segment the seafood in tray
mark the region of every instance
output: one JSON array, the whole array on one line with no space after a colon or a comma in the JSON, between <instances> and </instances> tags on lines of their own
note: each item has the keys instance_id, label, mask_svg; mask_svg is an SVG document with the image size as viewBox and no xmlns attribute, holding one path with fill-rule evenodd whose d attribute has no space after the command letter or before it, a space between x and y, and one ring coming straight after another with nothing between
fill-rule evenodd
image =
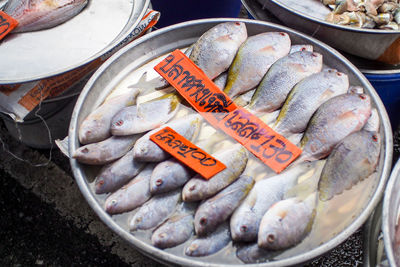
<instances>
[{"instance_id":1,"label":"seafood in tray","mask_svg":"<svg viewBox=\"0 0 400 267\"><path fill-rule=\"evenodd\" d=\"M351 84L347 75L324 65L323 56L308 45L293 44L286 32L268 32L247 36L246 23L237 21L218 24L203 34L185 53L210 78L238 105L246 109L288 140L302 149L302 154L280 173L276 173L230 136L214 127L196 111L163 78L143 79L122 92L115 91L84 120L79 127L80 148L73 152L73 157L83 164L103 166L96 169L95 179L91 185L104 202L104 210L116 220L124 220L131 233L142 237L154 246L187 257L203 257L223 252L231 258L228 262L263 262L286 256L285 252L304 243L303 250L311 246L305 240L318 226L323 216L330 216L324 206L353 189L363 181L375 179L382 145L379 116L372 103L371 98L362 88ZM170 155L151 140L150 136L166 126L169 127L223 163L227 168L207 180ZM335 208L345 213L347 203ZM363 193L359 187L356 193Z\"/></svg>"}]
</instances>

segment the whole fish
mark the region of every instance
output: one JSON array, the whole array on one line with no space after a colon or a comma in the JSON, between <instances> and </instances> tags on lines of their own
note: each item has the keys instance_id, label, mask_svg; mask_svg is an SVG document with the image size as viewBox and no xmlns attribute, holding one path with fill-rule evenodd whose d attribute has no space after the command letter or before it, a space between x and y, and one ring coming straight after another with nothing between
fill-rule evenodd
<instances>
[{"instance_id":1,"label":"whole fish","mask_svg":"<svg viewBox=\"0 0 400 267\"><path fill-rule=\"evenodd\" d=\"M207 236L203 237L199 237L193 240L190 244L185 250L185 254L188 256L197 257L210 255L215 253L226 247L231 240L230 235L228 223L224 223L217 228L217 230Z\"/></svg>"},{"instance_id":2,"label":"whole fish","mask_svg":"<svg viewBox=\"0 0 400 267\"><path fill-rule=\"evenodd\" d=\"M169 154L163 150L156 144L150 140L150 136L165 127L168 126L190 141L195 138L200 128L201 123L202 119L201 115L196 114L192 114L176 120L170 122L159 128L152 130L142 137L137 141L134 147L134 156L135 160L139 161L148 162L159 162L165 160L169 157Z\"/></svg>"},{"instance_id":3,"label":"whole fish","mask_svg":"<svg viewBox=\"0 0 400 267\"><path fill-rule=\"evenodd\" d=\"M335 70L329 70L311 75L298 83L289 94L283 106L274 126L274 130L283 135L287 135L302 132L306 129L307 125L315 111L326 101L336 96L347 93L349 85L348 76Z\"/></svg>"},{"instance_id":4,"label":"whole fish","mask_svg":"<svg viewBox=\"0 0 400 267\"><path fill-rule=\"evenodd\" d=\"M301 45L292 45L289 54L294 53L300 51L306 51L313 52L313 46L311 45L303 44Z\"/></svg>"},{"instance_id":5,"label":"whole fish","mask_svg":"<svg viewBox=\"0 0 400 267\"><path fill-rule=\"evenodd\" d=\"M106 200L104 206L106 211L110 214L117 214L127 212L133 210L141 205L150 199L151 195L149 186L149 182L154 165L149 164L145 167L134 179L115 192L110 195Z\"/></svg>"},{"instance_id":6,"label":"whole fish","mask_svg":"<svg viewBox=\"0 0 400 267\"><path fill-rule=\"evenodd\" d=\"M213 197L208 199L202 203L197 210L195 214L194 227L195 225L196 234L199 236L203 236L214 231L220 224L227 220L227 219L233 212L237 208L240 203L246 196L255 183L252 177L244 175L242 175L233 183L224 189Z\"/></svg>"},{"instance_id":7,"label":"whole fish","mask_svg":"<svg viewBox=\"0 0 400 267\"><path fill-rule=\"evenodd\" d=\"M41 30L51 28L67 21L79 13L87 4L89 0L9 0L3 11L18 21L18 26L12 32L24 32Z\"/></svg>"},{"instance_id":8,"label":"whole fish","mask_svg":"<svg viewBox=\"0 0 400 267\"><path fill-rule=\"evenodd\" d=\"M253 243L251 244L242 244L237 248L236 255L242 262L247 263L260 263L268 261L272 259L281 253L281 252L270 250L266 250L262 248L258 247L258 245Z\"/></svg>"},{"instance_id":9,"label":"whole fish","mask_svg":"<svg viewBox=\"0 0 400 267\"><path fill-rule=\"evenodd\" d=\"M151 238L152 243L155 247L162 248L162 249L167 248L174 247L183 243L189 239L192 235L194 231L193 221L194 219L194 213L198 203L182 203L176 212L175 212L160 226L155 230Z\"/></svg>"},{"instance_id":10,"label":"whole fish","mask_svg":"<svg viewBox=\"0 0 400 267\"><path fill-rule=\"evenodd\" d=\"M262 218L258 235L258 246L265 249L272 250L279 250L286 249L300 243L311 230L315 215L316 199L315 192L308 197L304 201L298 198L291 198L278 202L271 207Z\"/></svg>"},{"instance_id":11,"label":"whole fish","mask_svg":"<svg viewBox=\"0 0 400 267\"><path fill-rule=\"evenodd\" d=\"M318 187L319 191L319 199L325 201L329 200L334 196L341 193L346 189L350 189L355 184L371 175L375 170L379 159L381 144L381 139L378 133L361 130L350 135L343 139L341 143L337 145L329 156L321 174Z\"/></svg>"},{"instance_id":12,"label":"whole fish","mask_svg":"<svg viewBox=\"0 0 400 267\"><path fill-rule=\"evenodd\" d=\"M107 100L90 114L85 119L81 124L79 128L79 140L81 144L85 144L94 143L102 141L111 136L110 126L112 117L123 108L129 106L136 104L136 99L140 91L139 89L133 88L128 92L111 98Z\"/></svg>"},{"instance_id":13,"label":"whole fish","mask_svg":"<svg viewBox=\"0 0 400 267\"><path fill-rule=\"evenodd\" d=\"M193 172L184 165L175 159L170 159L160 163L155 167L151 176L150 183L150 189L152 194L157 194L166 192L171 191L182 186L193 176Z\"/></svg>"},{"instance_id":14,"label":"whole fish","mask_svg":"<svg viewBox=\"0 0 400 267\"><path fill-rule=\"evenodd\" d=\"M146 132L159 127L167 122L175 115L178 110L180 100L176 94L171 93L157 99L137 105L126 107L119 111L111 120L111 131L112 135L128 135Z\"/></svg>"},{"instance_id":15,"label":"whole fish","mask_svg":"<svg viewBox=\"0 0 400 267\"><path fill-rule=\"evenodd\" d=\"M167 193L154 196L148 201L140 207L136 214L131 218L129 225L131 231L139 230L146 230L157 226L161 224L176 208L176 206L181 198L181 191L182 190L178 189Z\"/></svg>"},{"instance_id":16,"label":"whole fish","mask_svg":"<svg viewBox=\"0 0 400 267\"><path fill-rule=\"evenodd\" d=\"M189 57L210 79L214 79L229 68L240 46L247 39L247 30L245 24L242 22L224 22L226 23L221 23L215 26L206 32L197 40Z\"/></svg>"},{"instance_id":17,"label":"whole fish","mask_svg":"<svg viewBox=\"0 0 400 267\"><path fill-rule=\"evenodd\" d=\"M289 53L291 42L288 34L281 32L266 32L248 38L241 46L229 70L228 79L224 92L228 94L228 96L233 97L242 94L258 85L270 67L275 61Z\"/></svg>"},{"instance_id":18,"label":"whole fish","mask_svg":"<svg viewBox=\"0 0 400 267\"><path fill-rule=\"evenodd\" d=\"M371 114L371 101L369 96L365 94L343 94L330 99L319 107L312 117L300 143L301 148L303 152L297 160L297 162L318 160L327 156L338 143L351 133L358 131L364 126Z\"/></svg>"},{"instance_id":19,"label":"whole fish","mask_svg":"<svg viewBox=\"0 0 400 267\"><path fill-rule=\"evenodd\" d=\"M286 191L290 188L295 185L300 176L312 168L307 164L301 164L287 170L278 175L258 181L254 186L248 195L238 208L234 212L230 220L230 227L233 241L241 241L248 242L256 240L259 227L262 218L266 211L276 202L282 200Z\"/></svg>"},{"instance_id":20,"label":"whole fish","mask_svg":"<svg viewBox=\"0 0 400 267\"><path fill-rule=\"evenodd\" d=\"M95 179L95 190L96 194L101 194L111 192L113 192L121 187L128 182L140 172L141 172L145 165L143 162L137 162L134 158L133 148L126 155L116 161L105 166L102 169Z\"/></svg>"},{"instance_id":21,"label":"whole fish","mask_svg":"<svg viewBox=\"0 0 400 267\"><path fill-rule=\"evenodd\" d=\"M322 55L316 52L300 51L288 55L277 60L270 68L262 80L255 93L250 104L250 109L260 112L271 112L280 108L285 101L286 97L292 88L299 82L305 78L322 70Z\"/></svg>"},{"instance_id":22,"label":"whole fish","mask_svg":"<svg viewBox=\"0 0 400 267\"><path fill-rule=\"evenodd\" d=\"M73 153L72 158L76 159L82 163L94 165L101 165L109 163L118 159L125 155L129 150L131 150L135 143L142 135L130 135L128 136L113 136L103 141L86 145L79 148Z\"/></svg>"},{"instance_id":23,"label":"whole fish","mask_svg":"<svg viewBox=\"0 0 400 267\"><path fill-rule=\"evenodd\" d=\"M194 176L193 178L186 183L182 191L182 197L184 201L196 201L206 199L212 196L232 183L239 177L244 170L246 166L248 159L248 151L242 146L237 144L228 149L213 154L214 157L222 162L226 167L225 169L215 175L210 179L206 180L199 175Z\"/></svg>"}]
</instances>

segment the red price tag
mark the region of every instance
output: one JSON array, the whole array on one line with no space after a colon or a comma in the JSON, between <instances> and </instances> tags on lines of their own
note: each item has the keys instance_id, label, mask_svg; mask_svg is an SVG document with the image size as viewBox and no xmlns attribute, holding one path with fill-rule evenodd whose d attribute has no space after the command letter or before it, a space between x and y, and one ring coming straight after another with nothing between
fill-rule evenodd
<instances>
[{"instance_id":1,"label":"red price tag","mask_svg":"<svg viewBox=\"0 0 400 267\"><path fill-rule=\"evenodd\" d=\"M166 127L161 130L157 132L150 136L150 139L167 152L184 164L202 176L206 179L210 179L216 174L225 169L227 169L225 165L198 147L193 144L188 140L179 134L169 127Z\"/></svg>"},{"instance_id":2,"label":"red price tag","mask_svg":"<svg viewBox=\"0 0 400 267\"><path fill-rule=\"evenodd\" d=\"M159 74L163 77L208 121L215 127L220 129L232 137L244 146L267 165L276 172L279 173L283 170L301 154L301 149L296 146L282 136L275 132L257 117L245 109L238 106L207 77L202 70L195 65L190 59L179 50L175 50L154 68Z\"/></svg>"},{"instance_id":3,"label":"red price tag","mask_svg":"<svg viewBox=\"0 0 400 267\"><path fill-rule=\"evenodd\" d=\"M18 21L13 18L0 10L0 40L2 39L10 32L16 27L18 26Z\"/></svg>"}]
</instances>

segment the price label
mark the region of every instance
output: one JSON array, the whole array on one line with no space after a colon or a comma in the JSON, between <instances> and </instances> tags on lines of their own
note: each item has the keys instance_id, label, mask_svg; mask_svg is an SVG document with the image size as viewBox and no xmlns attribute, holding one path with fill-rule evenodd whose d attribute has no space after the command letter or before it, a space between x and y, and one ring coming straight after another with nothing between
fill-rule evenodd
<instances>
[{"instance_id":1,"label":"price label","mask_svg":"<svg viewBox=\"0 0 400 267\"><path fill-rule=\"evenodd\" d=\"M193 144L188 140L179 134L169 127L166 127L150 136L150 139L167 152L184 164L202 176L206 179L209 179L222 170L227 169L225 165L198 147Z\"/></svg>"},{"instance_id":2,"label":"price label","mask_svg":"<svg viewBox=\"0 0 400 267\"><path fill-rule=\"evenodd\" d=\"M18 21L13 18L4 12L0 10L0 40L2 39L10 32L16 27L18 26Z\"/></svg>"},{"instance_id":3,"label":"price label","mask_svg":"<svg viewBox=\"0 0 400 267\"><path fill-rule=\"evenodd\" d=\"M238 106L207 77L202 70L195 65L190 59L179 50L175 50L154 68L165 79L191 104L194 109L201 113L203 117L215 127L220 129L235 139L273 170L278 173L283 170L301 154L301 149L296 146L282 136L275 132L256 116L245 109Z\"/></svg>"}]
</instances>

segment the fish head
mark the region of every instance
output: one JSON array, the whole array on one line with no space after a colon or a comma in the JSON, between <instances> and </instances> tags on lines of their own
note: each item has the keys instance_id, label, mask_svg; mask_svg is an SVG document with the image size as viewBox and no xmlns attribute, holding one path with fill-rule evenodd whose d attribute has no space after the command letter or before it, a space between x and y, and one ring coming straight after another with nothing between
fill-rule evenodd
<instances>
[{"instance_id":1,"label":"fish head","mask_svg":"<svg viewBox=\"0 0 400 267\"><path fill-rule=\"evenodd\" d=\"M122 212L119 209L118 200L116 198L112 197L110 198L109 196L105 202L104 207L107 213L112 214L116 214Z\"/></svg>"},{"instance_id":2,"label":"fish head","mask_svg":"<svg viewBox=\"0 0 400 267\"><path fill-rule=\"evenodd\" d=\"M234 41L240 43L242 43L246 40L247 36L247 30L245 24L245 23L237 21L235 22L227 22L222 26L225 26L228 34L229 38L230 39Z\"/></svg>"},{"instance_id":3,"label":"fish head","mask_svg":"<svg viewBox=\"0 0 400 267\"><path fill-rule=\"evenodd\" d=\"M96 177L95 184L95 193L98 194L103 194L109 192L110 181L103 176L98 176L100 177Z\"/></svg>"},{"instance_id":4,"label":"fish head","mask_svg":"<svg viewBox=\"0 0 400 267\"><path fill-rule=\"evenodd\" d=\"M208 247L206 246L201 246L197 241L199 240L194 240L185 250L185 254L188 256L197 256L206 255Z\"/></svg>"},{"instance_id":5,"label":"fish head","mask_svg":"<svg viewBox=\"0 0 400 267\"><path fill-rule=\"evenodd\" d=\"M157 231L152 235L151 239L152 243L155 247L162 248L167 248L169 244L173 244L175 242L174 238L175 239L174 235L171 235L167 232L169 231Z\"/></svg>"},{"instance_id":6,"label":"fish head","mask_svg":"<svg viewBox=\"0 0 400 267\"><path fill-rule=\"evenodd\" d=\"M140 227L142 224L143 220L143 216L137 213L138 214L135 214L133 218L130 221L129 225L130 231L135 231L140 228Z\"/></svg>"},{"instance_id":7,"label":"fish head","mask_svg":"<svg viewBox=\"0 0 400 267\"><path fill-rule=\"evenodd\" d=\"M78 135L80 143L82 144L86 144L96 142L102 140L97 140L98 132L103 128L101 118L94 118L93 120L87 119L84 120L81 125L79 129Z\"/></svg>"},{"instance_id":8,"label":"fish head","mask_svg":"<svg viewBox=\"0 0 400 267\"><path fill-rule=\"evenodd\" d=\"M193 178L187 182L184 187L182 191L182 197L183 201L188 202L192 201L196 201L200 199L202 194L201 188L198 183L199 183L199 179L203 179L201 178L197 179Z\"/></svg>"},{"instance_id":9,"label":"fish head","mask_svg":"<svg viewBox=\"0 0 400 267\"><path fill-rule=\"evenodd\" d=\"M231 236L234 241L254 241L257 237L259 222L257 221L257 217L253 212L249 211L245 213L244 213L239 216L232 217L230 223Z\"/></svg>"},{"instance_id":10,"label":"fish head","mask_svg":"<svg viewBox=\"0 0 400 267\"><path fill-rule=\"evenodd\" d=\"M296 69L300 72L304 72L317 73L322 70L323 62L323 57L320 53L307 51L299 51L288 55L287 61L288 60L294 65L298 67Z\"/></svg>"},{"instance_id":11,"label":"fish head","mask_svg":"<svg viewBox=\"0 0 400 267\"><path fill-rule=\"evenodd\" d=\"M167 181L169 180L164 178L166 177L160 175L156 177L152 176L152 177L150 181L150 190L152 194L156 194L159 192L163 192ZM154 178L156 179L153 179Z\"/></svg>"},{"instance_id":12,"label":"fish head","mask_svg":"<svg viewBox=\"0 0 400 267\"><path fill-rule=\"evenodd\" d=\"M137 112L132 112L132 109L137 110L136 106L132 106L124 108L113 117L110 128L113 135L125 135L125 131L126 132L134 127L134 121L132 118L132 114L134 114Z\"/></svg>"},{"instance_id":13,"label":"fish head","mask_svg":"<svg viewBox=\"0 0 400 267\"><path fill-rule=\"evenodd\" d=\"M261 248L273 250L277 250L281 248L284 241L284 237L285 233L282 233L282 223L283 217L276 214L268 214L268 217L264 216L262 220L262 229L258 234L258 246ZM261 225L260 228L261 230Z\"/></svg>"}]
</instances>

